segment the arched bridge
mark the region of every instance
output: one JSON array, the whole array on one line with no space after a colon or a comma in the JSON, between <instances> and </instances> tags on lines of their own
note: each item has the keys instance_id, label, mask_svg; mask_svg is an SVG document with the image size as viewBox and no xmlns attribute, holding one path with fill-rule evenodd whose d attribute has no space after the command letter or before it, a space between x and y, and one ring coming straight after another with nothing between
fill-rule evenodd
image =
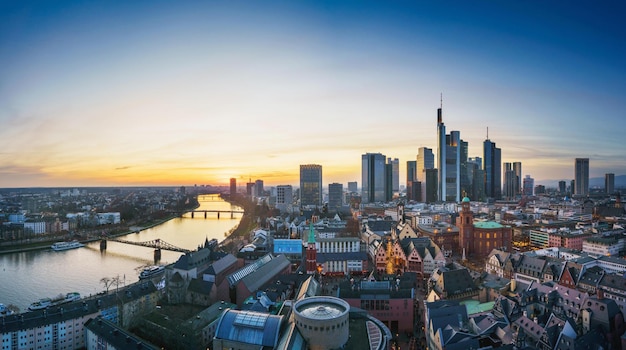
<instances>
[{"instance_id":1,"label":"arched bridge","mask_svg":"<svg viewBox=\"0 0 626 350\"><path fill-rule=\"evenodd\" d=\"M153 248L159 250L166 250L179 252L186 253L191 252L191 250L186 249L175 246L160 239L150 240L152 241L139 242L131 241L115 238L108 238L108 240L117 242L122 243L141 246Z\"/></svg>"}]
</instances>

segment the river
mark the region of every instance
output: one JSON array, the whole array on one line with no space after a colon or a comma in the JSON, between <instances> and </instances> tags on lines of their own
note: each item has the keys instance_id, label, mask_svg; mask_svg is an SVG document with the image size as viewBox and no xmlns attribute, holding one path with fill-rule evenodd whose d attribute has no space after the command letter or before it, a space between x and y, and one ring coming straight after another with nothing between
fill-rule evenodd
<instances>
[{"instance_id":1,"label":"river","mask_svg":"<svg viewBox=\"0 0 626 350\"><path fill-rule=\"evenodd\" d=\"M106 251L101 252L99 242L92 242L81 248L57 252L52 250L33 251L0 255L0 302L6 305L13 304L24 312L32 302L45 297L52 297L70 292L78 292L85 297L104 291L105 287L100 279L120 277L120 286L126 283L137 282L139 274L144 267L155 264L153 249L144 247L109 241ZM238 224L242 215L222 213L218 219L216 213L208 213L206 220L203 213L196 213L194 218L189 214L168 221L160 225L135 233L120 237L125 240L141 242L150 241L158 238L177 247L194 250L207 239L215 238L219 241L225 240L225 234ZM242 210L241 208L224 201L217 195L205 195L198 198L200 206L197 210ZM183 253L162 250L160 264L174 263ZM116 289L115 284L109 290Z\"/></svg>"}]
</instances>

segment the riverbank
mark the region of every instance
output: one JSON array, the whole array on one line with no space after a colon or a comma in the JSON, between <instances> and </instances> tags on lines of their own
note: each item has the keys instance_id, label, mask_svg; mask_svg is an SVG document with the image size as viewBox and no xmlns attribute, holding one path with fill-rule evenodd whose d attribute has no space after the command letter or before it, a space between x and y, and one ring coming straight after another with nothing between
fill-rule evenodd
<instances>
[{"instance_id":1,"label":"riverbank","mask_svg":"<svg viewBox=\"0 0 626 350\"><path fill-rule=\"evenodd\" d=\"M231 230L230 232L226 233L227 238L220 242L219 247L224 251L236 255L243 246L248 243L248 239L251 231L258 227L257 223L254 219L256 216L256 205L248 199L242 196L238 196L231 198L228 196L222 196L222 199L230 203L243 208L244 213L238 225Z\"/></svg>"}]
</instances>

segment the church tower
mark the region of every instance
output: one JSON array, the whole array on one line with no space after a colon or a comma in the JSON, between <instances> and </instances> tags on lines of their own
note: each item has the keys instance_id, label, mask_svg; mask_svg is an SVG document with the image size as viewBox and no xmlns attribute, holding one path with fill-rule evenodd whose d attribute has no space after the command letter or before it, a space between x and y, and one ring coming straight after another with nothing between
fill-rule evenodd
<instances>
[{"instance_id":1,"label":"church tower","mask_svg":"<svg viewBox=\"0 0 626 350\"><path fill-rule=\"evenodd\" d=\"M461 211L457 220L457 226L459 229L459 246L463 252L471 255L473 251L473 233L474 229L473 220L473 214L470 207L470 200L468 197L464 197L461 203Z\"/></svg>"},{"instance_id":2,"label":"church tower","mask_svg":"<svg viewBox=\"0 0 626 350\"><path fill-rule=\"evenodd\" d=\"M306 250L306 270L307 274L314 274L317 270L317 263L316 252L317 254L315 239L315 234L314 229L312 223L310 223L309 231L308 242Z\"/></svg>"}]
</instances>

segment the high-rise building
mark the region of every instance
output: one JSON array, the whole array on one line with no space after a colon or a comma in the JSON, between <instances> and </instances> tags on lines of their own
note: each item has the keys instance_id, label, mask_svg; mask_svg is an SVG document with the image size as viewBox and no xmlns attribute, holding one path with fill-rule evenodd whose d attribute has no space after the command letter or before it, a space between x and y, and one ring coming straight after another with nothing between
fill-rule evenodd
<instances>
[{"instance_id":1,"label":"high-rise building","mask_svg":"<svg viewBox=\"0 0 626 350\"><path fill-rule=\"evenodd\" d=\"M386 165L385 163L386 159L385 155L378 153L367 153L362 155L362 186L361 190L362 194L362 203L382 202L386 200L386 188L385 184L386 180Z\"/></svg>"},{"instance_id":2,"label":"high-rise building","mask_svg":"<svg viewBox=\"0 0 626 350\"><path fill-rule=\"evenodd\" d=\"M333 210L335 211L342 207L343 203L343 184L337 183L330 183L328 188L329 192L328 201L328 207L329 211Z\"/></svg>"},{"instance_id":3,"label":"high-rise building","mask_svg":"<svg viewBox=\"0 0 626 350\"><path fill-rule=\"evenodd\" d=\"M420 200L416 196L414 184L417 180L416 175L416 169L417 161L407 161L407 166L406 189L406 196L407 200Z\"/></svg>"},{"instance_id":4,"label":"high-rise building","mask_svg":"<svg viewBox=\"0 0 626 350\"><path fill-rule=\"evenodd\" d=\"M261 197L264 196L264 184L263 180L256 180L255 183L255 187L256 195L257 197Z\"/></svg>"},{"instance_id":5,"label":"high-rise building","mask_svg":"<svg viewBox=\"0 0 626 350\"><path fill-rule=\"evenodd\" d=\"M534 185L534 180L530 175L526 175L526 176L523 180L523 195L526 196L531 196L533 195Z\"/></svg>"},{"instance_id":6,"label":"high-rise building","mask_svg":"<svg viewBox=\"0 0 626 350\"><path fill-rule=\"evenodd\" d=\"M422 201L426 203L435 203L438 199L438 169L425 169L424 174L425 180L421 182L421 191Z\"/></svg>"},{"instance_id":7,"label":"high-rise building","mask_svg":"<svg viewBox=\"0 0 626 350\"><path fill-rule=\"evenodd\" d=\"M283 212L291 212L292 208L293 200L293 189L291 185L278 185L276 188L276 207Z\"/></svg>"},{"instance_id":8,"label":"high-rise building","mask_svg":"<svg viewBox=\"0 0 626 350\"><path fill-rule=\"evenodd\" d=\"M424 147L419 147L416 164L416 180L424 182L425 178L424 174L426 169L435 169L434 155L431 148Z\"/></svg>"},{"instance_id":9,"label":"high-rise building","mask_svg":"<svg viewBox=\"0 0 626 350\"><path fill-rule=\"evenodd\" d=\"M392 200L393 194L393 186L392 182L393 174L393 165L391 162L391 158L389 158L387 163L385 165L385 202L388 202Z\"/></svg>"},{"instance_id":10,"label":"high-rise building","mask_svg":"<svg viewBox=\"0 0 626 350\"><path fill-rule=\"evenodd\" d=\"M484 172L482 168L482 157L469 157L467 163L468 175L468 181L470 184L470 191L467 195L471 199L477 201L483 201L485 196L484 189L485 189L484 178Z\"/></svg>"},{"instance_id":11,"label":"high-rise building","mask_svg":"<svg viewBox=\"0 0 626 350\"><path fill-rule=\"evenodd\" d=\"M246 192L247 196L251 197L257 193L254 192L255 184L255 183L250 181L252 180L250 178L249 182L246 183Z\"/></svg>"},{"instance_id":12,"label":"high-rise building","mask_svg":"<svg viewBox=\"0 0 626 350\"><path fill-rule=\"evenodd\" d=\"M460 197L465 197L471 194L472 189L472 185L469 179L468 156L468 142L461 140L460 143L460 159L459 157L460 165Z\"/></svg>"},{"instance_id":13,"label":"high-rise building","mask_svg":"<svg viewBox=\"0 0 626 350\"><path fill-rule=\"evenodd\" d=\"M322 205L322 166L315 164L306 164L304 165L300 165L300 202L301 206L311 205L320 206Z\"/></svg>"},{"instance_id":14,"label":"high-rise building","mask_svg":"<svg viewBox=\"0 0 626 350\"><path fill-rule=\"evenodd\" d=\"M392 171L391 178L391 186L392 194L394 193L398 193L400 189L399 186L399 159L397 158L388 158L388 164L391 164Z\"/></svg>"},{"instance_id":15,"label":"high-rise building","mask_svg":"<svg viewBox=\"0 0 626 350\"><path fill-rule=\"evenodd\" d=\"M495 142L491 142L488 137L484 142L484 151L483 158L484 164L483 168L485 172L485 194L487 198L497 199L501 199L501 152L500 148L497 148Z\"/></svg>"},{"instance_id":16,"label":"high-rise building","mask_svg":"<svg viewBox=\"0 0 626 350\"><path fill-rule=\"evenodd\" d=\"M573 195L575 190L575 180L571 180L570 183L570 194Z\"/></svg>"},{"instance_id":17,"label":"high-rise building","mask_svg":"<svg viewBox=\"0 0 626 350\"><path fill-rule=\"evenodd\" d=\"M615 177L613 173L606 173L605 176L605 192L608 194L613 194L615 191Z\"/></svg>"},{"instance_id":18,"label":"high-rise building","mask_svg":"<svg viewBox=\"0 0 626 350\"><path fill-rule=\"evenodd\" d=\"M515 181L514 196L521 194L522 190L522 163L520 162L513 162L513 168L512 168L515 174Z\"/></svg>"},{"instance_id":19,"label":"high-rise building","mask_svg":"<svg viewBox=\"0 0 626 350\"><path fill-rule=\"evenodd\" d=\"M237 191L236 182L236 178L230 178L230 195L231 197L236 195Z\"/></svg>"},{"instance_id":20,"label":"high-rise building","mask_svg":"<svg viewBox=\"0 0 626 350\"><path fill-rule=\"evenodd\" d=\"M589 158L575 158L575 188L574 195L584 196L588 195L589 191Z\"/></svg>"},{"instance_id":21,"label":"high-rise building","mask_svg":"<svg viewBox=\"0 0 626 350\"><path fill-rule=\"evenodd\" d=\"M438 110L437 120L438 152L437 156L438 160L437 166L439 171L439 186L438 201L460 201L460 172L461 140L459 131L451 131L450 134L446 134L445 125L442 120L442 109L441 106Z\"/></svg>"},{"instance_id":22,"label":"high-rise building","mask_svg":"<svg viewBox=\"0 0 626 350\"><path fill-rule=\"evenodd\" d=\"M357 192L358 190L358 185L356 181L352 182L348 182L348 191L351 192Z\"/></svg>"},{"instance_id":23,"label":"high-rise building","mask_svg":"<svg viewBox=\"0 0 626 350\"><path fill-rule=\"evenodd\" d=\"M561 194L565 194L566 192L566 182L562 180L558 182L559 192Z\"/></svg>"},{"instance_id":24,"label":"high-rise building","mask_svg":"<svg viewBox=\"0 0 626 350\"><path fill-rule=\"evenodd\" d=\"M504 197L510 199L515 197L516 193L515 187L516 187L517 180L515 175L515 171L513 170L512 163L508 162L503 163L504 167L504 182L503 193Z\"/></svg>"}]
</instances>

